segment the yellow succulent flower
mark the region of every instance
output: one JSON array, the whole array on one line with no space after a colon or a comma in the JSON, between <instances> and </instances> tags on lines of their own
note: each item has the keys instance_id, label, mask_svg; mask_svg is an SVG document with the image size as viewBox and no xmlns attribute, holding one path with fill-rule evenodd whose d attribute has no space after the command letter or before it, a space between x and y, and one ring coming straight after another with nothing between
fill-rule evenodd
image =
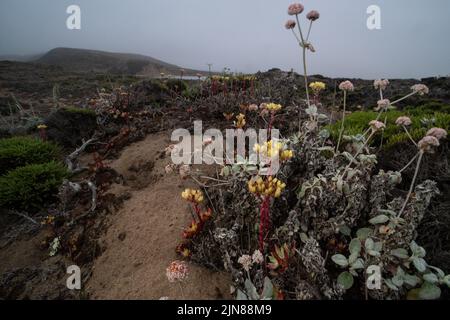
<instances>
[{"instance_id":1,"label":"yellow succulent flower","mask_svg":"<svg viewBox=\"0 0 450 320\"><path fill-rule=\"evenodd\" d=\"M248 187L250 192L254 194L276 198L280 197L282 192L287 185L280 180L271 176L264 180L260 177L250 179L248 182Z\"/></svg>"},{"instance_id":2,"label":"yellow succulent flower","mask_svg":"<svg viewBox=\"0 0 450 320\"><path fill-rule=\"evenodd\" d=\"M284 143L280 141L274 141L270 140L270 141L264 143L263 145L255 144L253 148L253 151L258 153L263 156L270 158L273 158L277 156L282 160L280 161L286 161L292 158L293 156L293 151L291 150L286 149L286 147Z\"/></svg>"},{"instance_id":3,"label":"yellow succulent flower","mask_svg":"<svg viewBox=\"0 0 450 320\"><path fill-rule=\"evenodd\" d=\"M235 125L238 128L243 128L246 124L246 122L245 115L241 113L236 117L237 122L236 120Z\"/></svg>"},{"instance_id":4,"label":"yellow succulent flower","mask_svg":"<svg viewBox=\"0 0 450 320\"><path fill-rule=\"evenodd\" d=\"M270 111L274 112L278 111L282 109L282 106L280 104L270 103L266 105L266 109Z\"/></svg>"},{"instance_id":5,"label":"yellow succulent flower","mask_svg":"<svg viewBox=\"0 0 450 320\"><path fill-rule=\"evenodd\" d=\"M182 193L182 197L184 200L198 204L202 203L204 199L203 194L200 190L189 189L185 189Z\"/></svg>"},{"instance_id":6,"label":"yellow succulent flower","mask_svg":"<svg viewBox=\"0 0 450 320\"><path fill-rule=\"evenodd\" d=\"M318 93L326 88L326 87L325 83L321 82L312 82L309 86L314 92Z\"/></svg>"}]
</instances>

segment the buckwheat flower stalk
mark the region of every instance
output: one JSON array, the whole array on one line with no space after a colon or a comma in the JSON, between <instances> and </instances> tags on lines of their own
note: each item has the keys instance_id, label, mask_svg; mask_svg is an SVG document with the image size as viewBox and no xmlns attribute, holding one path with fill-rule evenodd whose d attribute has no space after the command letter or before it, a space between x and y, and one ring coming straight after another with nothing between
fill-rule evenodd
<instances>
[{"instance_id":1,"label":"buckwheat flower stalk","mask_svg":"<svg viewBox=\"0 0 450 320\"><path fill-rule=\"evenodd\" d=\"M166 270L166 274L167 278L171 283L178 282L180 287L182 297L185 299L184 296L183 289L181 283L185 280L187 279L189 273L188 268L185 262L177 260L175 260L168 266Z\"/></svg>"},{"instance_id":2,"label":"buckwheat flower stalk","mask_svg":"<svg viewBox=\"0 0 450 320\"><path fill-rule=\"evenodd\" d=\"M354 91L354 86L351 82L347 80L339 84L339 89L344 92L343 110L341 124L338 141L336 148L336 152L340 151L339 150L340 145L342 137L344 130L345 121L346 109L347 92L352 91Z\"/></svg>"},{"instance_id":3,"label":"buckwheat flower stalk","mask_svg":"<svg viewBox=\"0 0 450 320\"><path fill-rule=\"evenodd\" d=\"M412 122L410 118L406 116L402 116L398 118L397 119L395 123L397 124L395 125L402 127L410 140L413 144L417 146L417 144L410 134L408 129L406 128L412 124Z\"/></svg>"},{"instance_id":4,"label":"buckwheat flower stalk","mask_svg":"<svg viewBox=\"0 0 450 320\"><path fill-rule=\"evenodd\" d=\"M401 209L397 217L401 217L408 203L412 193L420 167L423 156L426 153L433 153L435 148L440 145L439 141L435 136L426 135L423 139L419 141L418 146L419 149L418 158L414 175L407 196Z\"/></svg>"}]
</instances>

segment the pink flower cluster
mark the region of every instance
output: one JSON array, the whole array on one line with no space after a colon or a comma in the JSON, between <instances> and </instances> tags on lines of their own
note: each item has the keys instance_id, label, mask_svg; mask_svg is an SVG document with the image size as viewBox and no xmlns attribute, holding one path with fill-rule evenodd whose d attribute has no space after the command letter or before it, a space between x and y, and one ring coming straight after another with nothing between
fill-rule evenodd
<instances>
[{"instance_id":1,"label":"pink flower cluster","mask_svg":"<svg viewBox=\"0 0 450 320\"><path fill-rule=\"evenodd\" d=\"M302 4L298 3L293 3L295 4L291 4L288 8L288 14L291 15L296 15L301 14L304 10L304 6Z\"/></svg>"},{"instance_id":2,"label":"pink flower cluster","mask_svg":"<svg viewBox=\"0 0 450 320\"><path fill-rule=\"evenodd\" d=\"M433 151L433 147L437 147L440 145L439 141L436 137L427 135L424 138L419 141L418 146L421 151L426 152L431 152Z\"/></svg>"},{"instance_id":3,"label":"pink flower cluster","mask_svg":"<svg viewBox=\"0 0 450 320\"><path fill-rule=\"evenodd\" d=\"M422 84L415 84L417 85L413 85L411 88L412 91L419 94L420 95L424 95L429 93L429 89L426 85Z\"/></svg>"},{"instance_id":4,"label":"pink flower cluster","mask_svg":"<svg viewBox=\"0 0 450 320\"><path fill-rule=\"evenodd\" d=\"M447 131L441 128L433 128L429 130L426 135L428 136L432 136L438 139L439 140L447 138Z\"/></svg>"},{"instance_id":5,"label":"pink flower cluster","mask_svg":"<svg viewBox=\"0 0 450 320\"><path fill-rule=\"evenodd\" d=\"M411 119L409 117L405 116L400 116L402 117L397 118L396 123L395 121L396 125L401 126L410 126L412 123Z\"/></svg>"},{"instance_id":6,"label":"pink flower cluster","mask_svg":"<svg viewBox=\"0 0 450 320\"><path fill-rule=\"evenodd\" d=\"M389 80L385 79L379 79L374 81L374 88L377 89L385 90L389 84Z\"/></svg>"},{"instance_id":7,"label":"pink flower cluster","mask_svg":"<svg viewBox=\"0 0 450 320\"><path fill-rule=\"evenodd\" d=\"M382 99L377 102L378 108L379 110L383 109L387 109L390 105L390 100L388 99Z\"/></svg>"},{"instance_id":8,"label":"pink flower cluster","mask_svg":"<svg viewBox=\"0 0 450 320\"><path fill-rule=\"evenodd\" d=\"M348 81L345 81L339 84L339 89L343 91L354 91L354 86L351 82L347 80Z\"/></svg>"},{"instance_id":9,"label":"pink flower cluster","mask_svg":"<svg viewBox=\"0 0 450 320\"><path fill-rule=\"evenodd\" d=\"M373 120L369 122L370 127L371 127L373 132L376 132L384 129L385 128L385 124L382 122L375 120Z\"/></svg>"},{"instance_id":10,"label":"pink flower cluster","mask_svg":"<svg viewBox=\"0 0 450 320\"><path fill-rule=\"evenodd\" d=\"M319 11L313 10L309 12L306 17L307 17L308 20L315 21L319 19L320 15Z\"/></svg>"},{"instance_id":11,"label":"pink flower cluster","mask_svg":"<svg viewBox=\"0 0 450 320\"><path fill-rule=\"evenodd\" d=\"M290 29L294 29L296 25L296 22L293 20L288 20L285 25L285 28L289 30Z\"/></svg>"},{"instance_id":12,"label":"pink flower cluster","mask_svg":"<svg viewBox=\"0 0 450 320\"><path fill-rule=\"evenodd\" d=\"M188 275L188 268L185 262L177 260L174 260L169 266L166 270L166 275L170 283L171 282L182 281L186 279Z\"/></svg>"}]
</instances>

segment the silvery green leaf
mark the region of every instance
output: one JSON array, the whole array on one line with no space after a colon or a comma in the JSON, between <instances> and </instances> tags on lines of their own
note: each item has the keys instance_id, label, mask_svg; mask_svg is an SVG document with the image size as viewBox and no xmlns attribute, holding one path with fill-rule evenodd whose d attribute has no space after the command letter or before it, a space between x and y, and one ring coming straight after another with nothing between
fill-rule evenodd
<instances>
[{"instance_id":1,"label":"silvery green leaf","mask_svg":"<svg viewBox=\"0 0 450 320\"><path fill-rule=\"evenodd\" d=\"M236 300L248 300L247 296L239 289L237 291L237 295Z\"/></svg>"},{"instance_id":2,"label":"silvery green leaf","mask_svg":"<svg viewBox=\"0 0 450 320\"><path fill-rule=\"evenodd\" d=\"M384 281L385 283L391 290L398 291L397 285L396 287L395 285L391 279L385 279Z\"/></svg>"},{"instance_id":3,"label":"silvery green leaf","mask_svg":"<svg viewBox=\"0 0 450 320\"><path fill-rule=\"evenodd\" d=\"M437 272L439 278L444 278L445 276L445 274L442 269L432 266L428 265L428 269L429 268Z\"/></svg>"},{"instance_id":4,"label":"silvery green leaf","mask_svg":"<svg viewBox=\"0 0 450 320\"><path fill-rule=\"evenodd\" d=\"M383 244L380 240L379 242L375 242L374 245L374 246L373 250L379 252L381 252L383 247Z\"/></svg>"},{"instance_id":5,"label":"silvery green leaf","mask_svg":"<svg viewBox=\"0 0 450 320\"><path fill-rule=\"evenodd\" d=\"M435 284L439 282L439 280L437 276L433 273L427 273L422 276L424 280L430 283Z\"/></svg>"},{"instance_id":6,"label":"silvery green leaf","mask_svg":"<svg viewBox=\"0 0 450 320\"><path fill-rule=\"evenodd\" d=\"M395 211L387 209L380 209L379 208L378 213L386 215L391 217L395 217L397 215Z\"/></svg>"},{"instance_id":7,"label":"silvery green leaf","mask_svg":"<svg viewBox=\"0 0 450 320\"><path fill-rule=\"evenodd\" d=\"M425 249L421 247L414 241L412 241L410 245L410 248L413 253L416 257L423 258L426 254Z\"/></svg>"},{"instance_id":8,"label":"silvery green leaf","mask_svg":"<svg viewBox=\"0 0 450 320\"><path fill-rule=\"evenodd\" d=\"M446 275L443 279L443 281L450 289L450 275Z\"/></svg>"},{"instance_id":9,"label":"silvery green leaf","mask_svg":"<svg viewBox=\"0 0 450 320\"><path fill-rule=\"evenodd\" d=\"M336 184L337 190L341 192L343 191L343 183L344 183L342 178L340 175L339 177Z\"/></svg>"},{"instance_id":10,"label":"silvery green leaf","mask_svg":"<svg viewBox=\"0 0 450 320\"><path fill-rule=\"evenodd\" d=\"M405 259L409 258L408 251L406 249L400 248L396 248L398 249L394 249L389 253L394 256L401 259Z\"/></svg>"},{"instance_id":11,"label":"silvery green leaf","mask_svg":"<svg viewBox=\"0 0 450 320\"><path fill-rule=\"evenodd\" d=\"M301 234L300 232L300 240L304 243L306 243L308 240L309 239L307 235L306 234L302 232Z\"/></svg>"},{"instance_id":12,"label":"silvery green leaf","mask_svg":"<svg viewBox=\"0 0 450 320\"><path fill-rule=\"evenodd\" d=\"M359 253L354 253L350 254L350 255L348 259L348 264L351 265L358 259L359 255Z\"/></svg>"},{"instance_id":13,"label":"silvery green leaf","mask_svg":"<svg viewBox=\"0 0 450 320\"><path fill-rule=\"evenodd\" d=\"M371 238L367 238L365 242L365 248L368 252L369 251L374 249L374 242Z\"/></svg>"},{"instance_id":14,"label":"silvery green leaf","mask_svg":"<svg viewBox=\"0 0 450 320\"><path fill-rule=\"evenodd\" d=\"M380 256L380 252L373 250L368 250L367 253L372 256L377 257L379 257Z\"/></svg>"},{"instance_id":15,"label":"silvery green leaf","mask_svg":"<svg viewBox=\"0 0 450 320\"><path fill-rule=\"evenodd\" d=\"M399 276L403 277L405 274L404 270L399 266L397 269L396 275Z\"/></svg>"},{"instance_id":16,"label":"silvery green leaf","mask_svg":"<svg viewBox=\"0 0 450 320\"><path fill-rule=\"evenodd\" d=\"M395 286L399 287L399 288L403 286L404 281L402 277L397 275L392 278L392 282Z\"/></svg>"},{"instance_id":17,"label":"silvery green leaf","mask_svg":"<svg viewBox=\"0 0 450 320\"><path fill-rule=\"evenodd\" d=\"M416 269L420 272L424 272L426 270L427 264L424 259L416 257L412 261Z\"/></svg>"},{"instance_id":18,"label":"silvery green leaf","mask_svg":"<svg viewBox=\"0 0 450 320\"><path fill-rule=\"evenodd\" d=\"M359 240L363 241L369 237L373 232L373 230L369 228L361 228L363 229L359 229L356 234Z\"/></svg>"},{"instance_id":19,"label":"silvery green leaf","mask_svg":"<svg viewBox=\"0 0 450 320\"><path fill-rule=\"evenodd\" d=\"M263 291L261 297L264 299L272 299L273 295L273 285L271 281L268 277L265 277L264 282L264 286Z\"/></svg>"},{"instance_id":20,"label":"silvery green leaf","mask_svg":"<svg viewBox=\"0 0 450 320\"><path fill-rule=\"evenodd\" d=\"M346 271L340 274L337 279L337 283L343 287L346 290L350 289L353 285L354 281L352 274Z\"/></svg>"},{"instance_id":21,"label":"silvery green leaf","mask_svg":"<svg viewBox=\"0 0 450 320\"><path fill-rule=\"evenodd\" d=\"M348 265L348 261L346 257L341 254L336 254L332 256L332 261L336 263L338 265L342 267L347 267Z\"/></svg>"},{"instance_id":22,"label":"silvery green leaf","mask_svg":"<svg viewBox=\"0 0 450 320\"><path fill-rule=\"evenodd\" d=\"M361 242L360 240L356 238L357 239L352 239L349 245L349 250L351 254L354 254L359 255L359 254L361 250Z\"/></svg>"},{"instance_id":23,"label":"silvery green leaf","mask_svg":"<svg viewBox=\"0 0 450 320\"><path fill-rule=\"evenodd\" d=\"M248 296L249 300L259 300L259 296L257 292L257 290L253 283L252 283L250 279L246 279L245 284L246 291Z\"/></svg>"},{"instance_id":24,"label":"silvery green leaf","mask_svg":"<svg viewBox=\"0 0 450 320\"><path fill-rule=\"evenodd\" d=\"M405 283L411 287L413 287L418 286L416 285L420 283L420 278L414 275L405 274L403 277Z\"/></svg>"},{"instance_id":25,"label":"silvery green leaf","mask_svg":"<svg viewBox=\"0 0 450 320\"><path fill-rule=\"evenodd\" d=\"M381 214L383 215L379 215L369 220L369 223L374 225L379 224L383 224L389 221L389 217L385 215Z\"/></svg>"},{"instance_id":26,"label":"silvery green leaf","mask_svg":"<svg viewBox=\"0 0 450 320\"><path fill-rule=\"evenodd\" d=\"M339 231L344 235L347 236L351 236L351 230L348 226L344 225L343 225L339 227Z\"/></svg>"},{"instance_id":27,"label":"silvery green leaf","mask_svg":"<svg viewBox=\"0 0 450 320\"><path fill-rule=\"evenodd\" d=\"M419 294L419 298L425 300L434 300L440 298L441 295L441 291L439 287L433 284L428 282L424 282L424 283L420 289Z\"/></svg>"},{"instance_id":28,"label":"silvery green leaf","mask_svg":"<svg viewBox=\"0 0 450 320\"><path fill-rule=\"evenodd\" d=\"M364 269L364 263L363 259L359 258L352 264L351 265L351 269L355 270Z\"/></svg>"},{"instance_id":29,"label":"silvery green leaf","mask_svg":"<svg viewBox=\"0 0 450 320\"><path fill-rule=\"evenodd\" d=\"M319 133L319 137L325 140L326 139L327 139L331 136L330 131L326 129L322 129ZM334 152L334 147L333 150Z\"/></svg>"}]
</instances>

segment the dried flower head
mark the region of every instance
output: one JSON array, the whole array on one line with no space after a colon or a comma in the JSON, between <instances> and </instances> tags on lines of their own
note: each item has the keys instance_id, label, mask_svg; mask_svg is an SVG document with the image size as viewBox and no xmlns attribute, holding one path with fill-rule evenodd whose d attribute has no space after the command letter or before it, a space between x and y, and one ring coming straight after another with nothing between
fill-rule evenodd
<instances>
[{"instance_id":1,"label":"dried flower head","mask_svg":"<svg viewBox=\"0 0 450 320\"><path fill-rule=\"evenodd\" d=\"M377 89L385 90L389 84L389 80L385 79L379 79L374 81L374 88Z\"/></svg>"},{"instance_id":2,"label":"dried flower head","mask_svg":"<svg viewBox=\"0 0 450 320\"><path fill-rule=\"evenodd\" d=\"M370 126L373 132L375 132L380 131L385 129L385 124L382 122L375 120L373 120L369 122L369 126Z\"/></svg>"},{"instance_id":3,"label":"dried flower head","mask_svg":"<svg viewBox=\"0 0 450 320\"><path fill-rule=\"evenodd\" d=\"M248 255L243 255L238 259L238 263L241 264L245 271L246 269L247 273L251 268L253 263L252 261L252 257Z\"/></svg>"},{"instance_id":4,"label":"dried flower head","mask_svg":"<svg viewBox=\"0 0 450 320\"><path fill-rule=\"evenodd\" d=\"M252 256L252 262L255 264L262 264L264 262L264 258L262 254L259 250L255 250Z\"/></svg>"},{"instance_id":5,"label":"dried flower head","mask_svg":"<svg viewBox=\"0 0 450 320\"><path fill-rule=\"evenodd\" d=\"M339 84L339 89L343 91L354 91L354 86L351 82L347 80L348 81L345 81Z\"/></svg>"},{"instance_id":6,"label":"dried flower head","mask_svg":"<svg viewBox=\"0 0 450 320\"><path fill-rule=\"evenodd\" d=\"M165 170L166 174L171 174L174 170L174 164L167 164L169 165L165 166Z\"/></svg>"},{"instance_id":7,"label":"dried flower head","mask_svg":"<svg viewBox=\"0 0 450 320\"><path fill-rule=\"evenodd\" d=\"M313 10L309 12L306 17L307 17L308 20L315 21L319 19L320 15L319 11Z\"/></svg>"},{"instance_id":8,"label":"dried flower head","mask_svg":"<svg viewBox=\"0 0 450 320\"><path fill-rule=\"evenodd\" d=\"M438 139L439 140L447 138L447 132L445 129L439 128L431 128L427 133L426 135L428 136L432 136Z\"/></svg>"},{"instance_id":9,"label":"dried flower head","mask_svg":"<svg viewBox=\"0 0 450 320\"><path fill-rule=\"evenodd\" d=\"M259 107L258 109L258 105L254 104L251 104L248 108L249 111L258 111Z\"/></svg>"},{"instance_id":10,"label":"dried flower head","mask_svg":"<svg viewBox=\"0 0 450 320\"><path fill-rule=\"evenodd\" d=\"M285 27L287 30L294 29L296 25L296 22L293 20L289 20L285 23Z\"/></svg>"},{"instance_id":11,"label":"dried flower head","mask_svg":"<svg viewBox=\"0 0 450 320\"><path fill-rule=\"evenodd\" d=\"M182 198L186 200L187 201L192 202L198 204L204 201L203 193L199 190L191 189L185 189L182 193Z\"/></svg>"},{"instance_id":12,"label":"dried flower head","mask_svg":"<svg viewBox=\"0 0 450 320\"><path fill-rule=\"evenodd\" d=\"M302 4L298 3L293 3L295 4L291 4L288 8L288 14L291 15L296 15L301 14L304 10L304 6Z\"/></svg>"},{"instance_id":13,"label":"dried flower head","mask_svg":"<svg viewBox=\"0 0 450 320\"><path fill-rule=\"evenodd\" d=\"M401 126L410 126L412 123L411 119L409 117L405 116L400 116L402 117L397 118L396 123L395 121L396 125Z\"/></svg>"},{"instance_id":14,"label":"dried flower head","mask_svg":"<svg viewBox=\"0 0 450 320\"><path fill-rule=\"evenodd\" d=\"M421 151L426 152L433 152L433 148L436 147L438 147L440 145L439 141L436 137L432 136L425 136L424 138L419 141L418 146Z\"/></svg>"},{"instance_id":15,"label":"dried flower head","mask_svg":"<svg viewBox=\"0 0 450 320\"><path fill-rule=\"evenodd\" d=\"M426 85L422 84L415 84L417 85L413 85L411 88L412 91L419 94L420 95L424 95L429 93L429 89Z\"/></svg>"},{"instance_id":16,"label":"dried flower head","mask_svg":"<svg viewBox=\"0 0 450 320\"><path fill-rule=\"evenodd\" d=\"M182 281L186 279L188 276L188 268L185 262L177 260L175 260L170 264L166 270L166 275L170 283L171 282Z\"/></svg>"}]
</instances>

